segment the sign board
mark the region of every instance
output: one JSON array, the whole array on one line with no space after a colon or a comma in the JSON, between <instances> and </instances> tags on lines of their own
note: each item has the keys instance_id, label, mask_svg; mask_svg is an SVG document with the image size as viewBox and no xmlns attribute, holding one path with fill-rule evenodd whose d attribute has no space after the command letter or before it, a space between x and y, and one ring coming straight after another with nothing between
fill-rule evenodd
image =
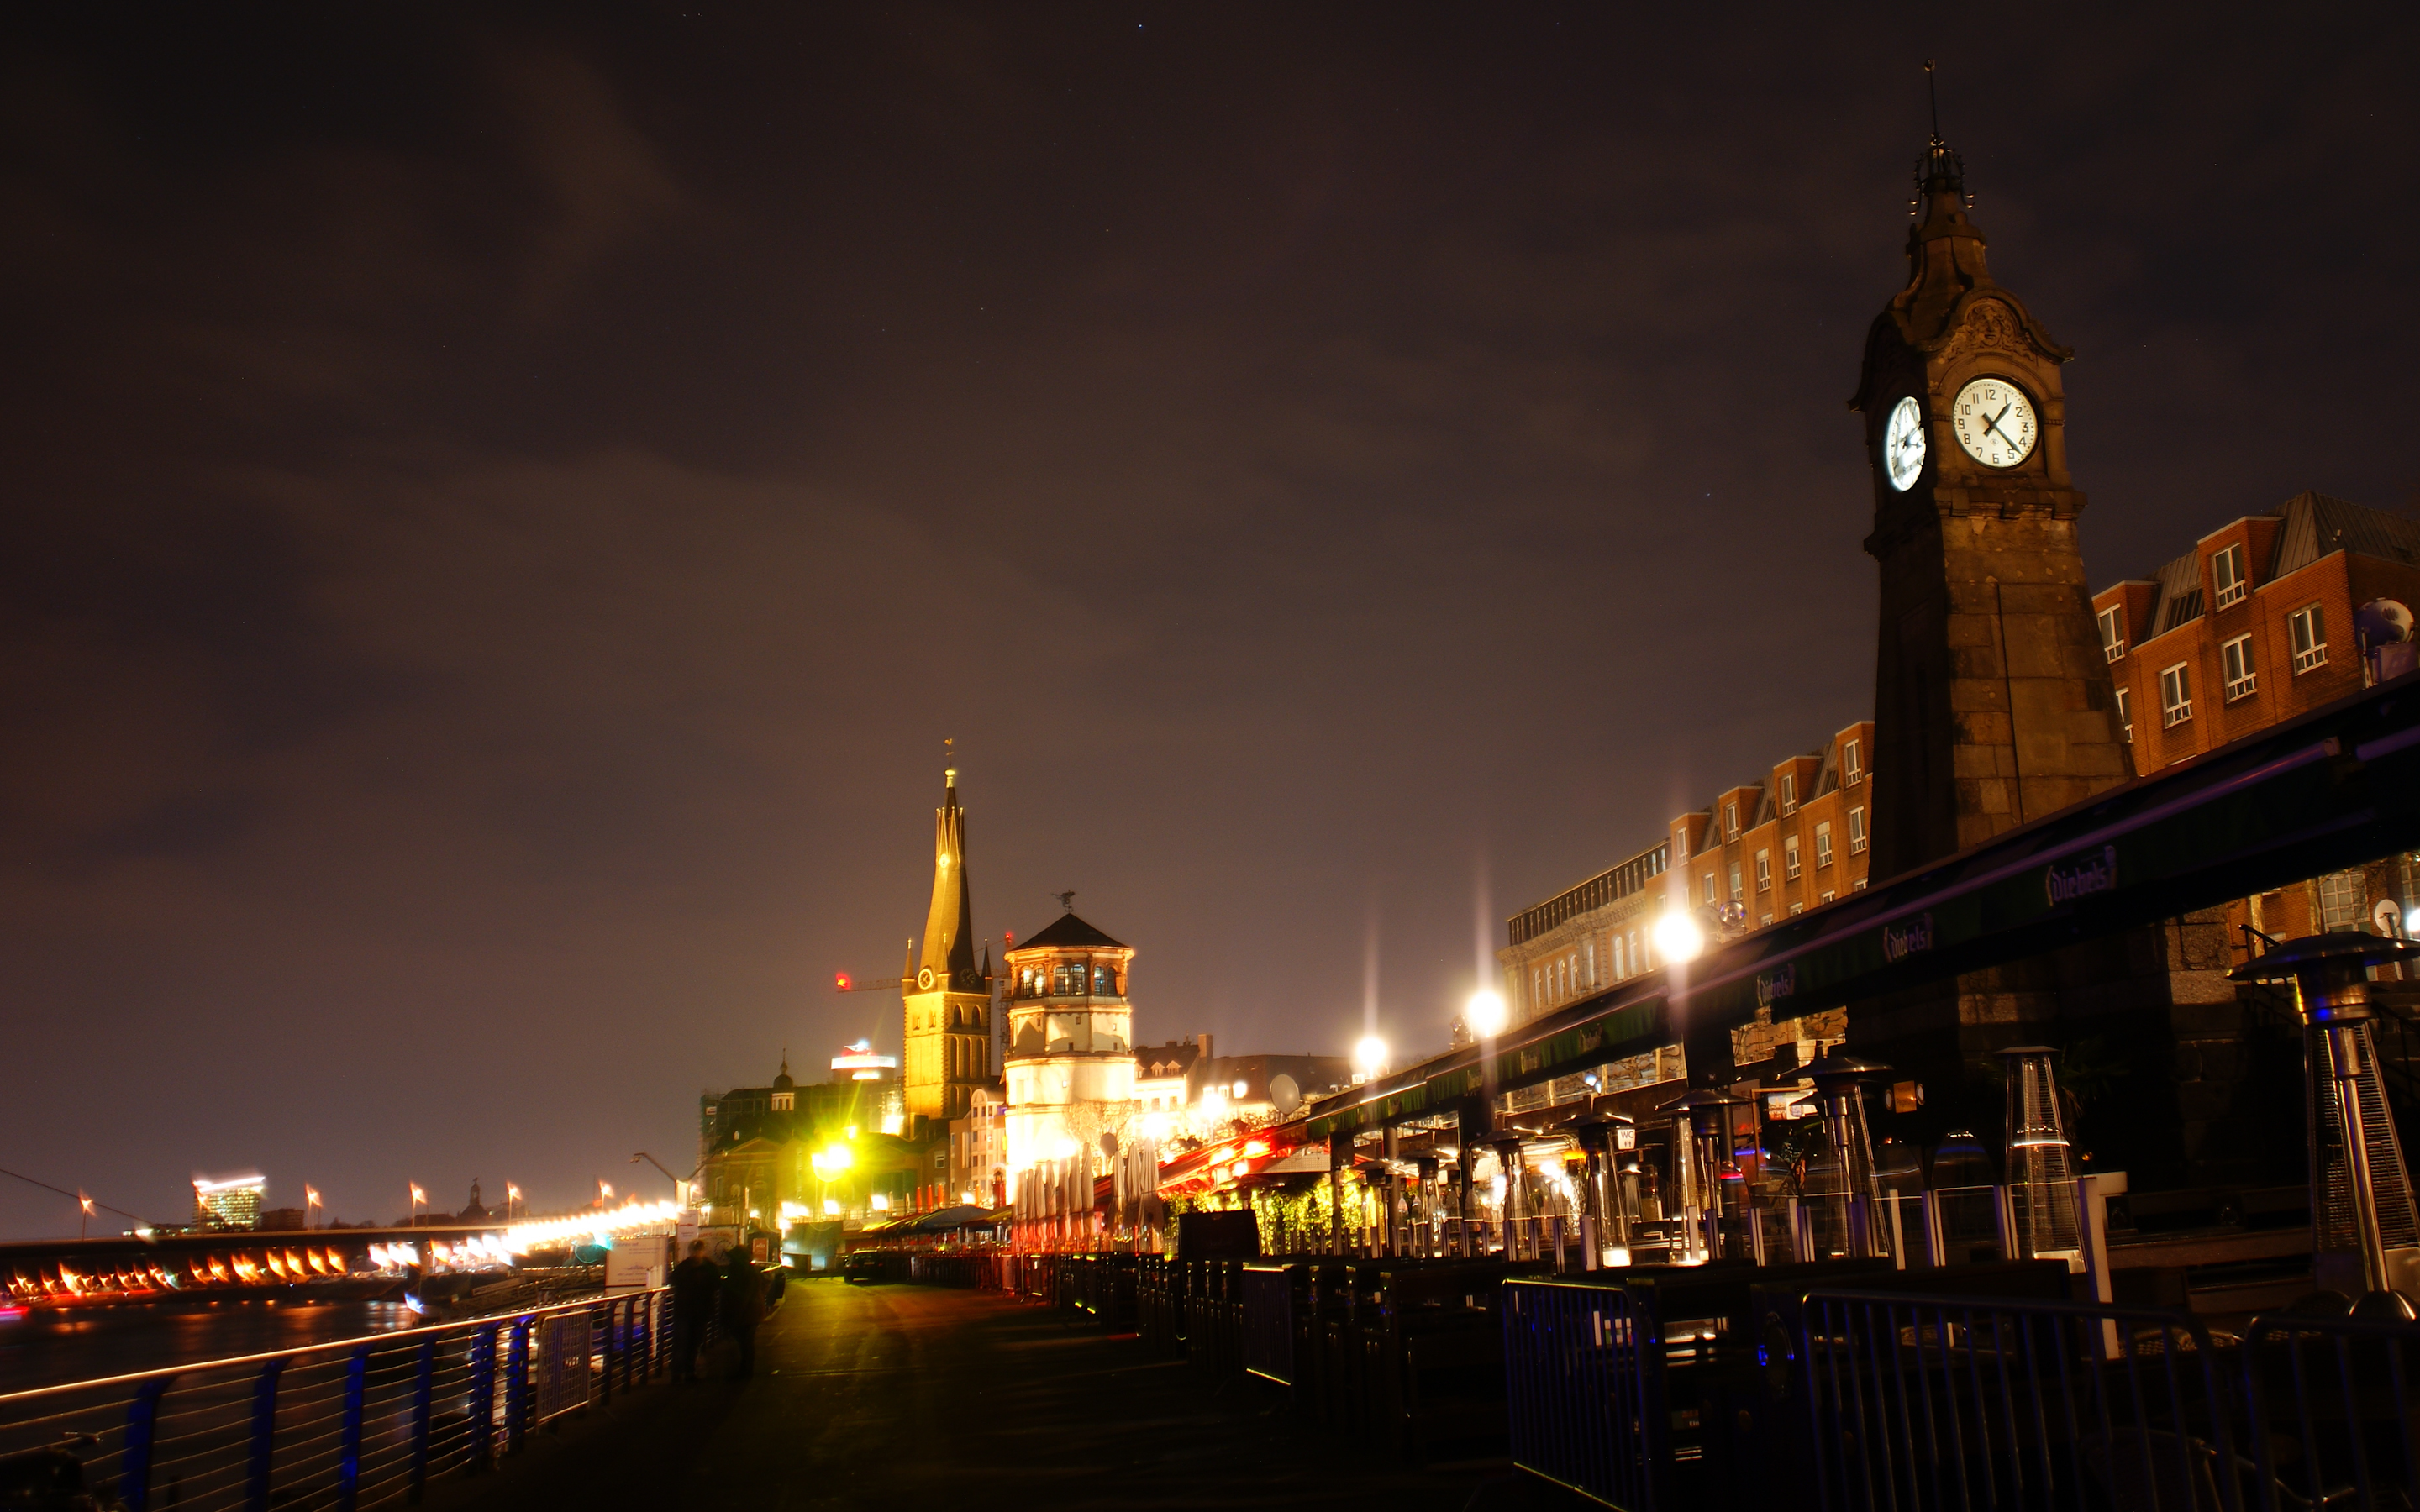
<instances>
[{"instance_id":1,"label":"sign board","mask_svg":"<svg viewBox=\"0 0 2420 1512\"><path fill-rule=\"evenodd\" d=\"M698 1238L703 1217L694 1208L679 1212L676 1220L675 1240L675 1254L686 1257L690 1243Z\"/></svg>"},{"instance_id":2,"label":"sign board","mask_svg":"<svg viewBox=\"0 0 2420 1512\"><path fill-rule=\"evenodd\" d=\"M584 1308L549 1315L541 1319L533 1343L530 1368L537 1421L543 1422L562 1412L585 1405L589 1396L593 1316Z\"/></svg>"},{"instance_id":3,"label":"sign board","mask_svg":"<svg viewBox=\"0 0 2420 1512\"><path fill-rule=\"evenodd\" d=\"M663 1285L662 1238L657 1236L640 1236L622 1241L605 1254L605 1287L608 1291L646 1289Z\"/></svg>"}]
</instances>

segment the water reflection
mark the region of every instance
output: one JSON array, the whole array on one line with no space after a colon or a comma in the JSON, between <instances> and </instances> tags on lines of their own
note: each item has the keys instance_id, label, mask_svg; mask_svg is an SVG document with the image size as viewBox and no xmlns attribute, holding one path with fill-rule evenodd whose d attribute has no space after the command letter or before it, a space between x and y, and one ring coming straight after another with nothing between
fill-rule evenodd
<instances>
[{"instance_id":1,"label":"water reflection","mask_svg":"<svg viewBox=\"0 0 2420 1512\"><path fill-rule=\"evenodd\" d=\"M322 1343L412 1327L423 1320L398 1302L247 1300L220 1299L34 1310L16 1321L0 1322L0 1393Z\"/></svg>"}]
</instances>

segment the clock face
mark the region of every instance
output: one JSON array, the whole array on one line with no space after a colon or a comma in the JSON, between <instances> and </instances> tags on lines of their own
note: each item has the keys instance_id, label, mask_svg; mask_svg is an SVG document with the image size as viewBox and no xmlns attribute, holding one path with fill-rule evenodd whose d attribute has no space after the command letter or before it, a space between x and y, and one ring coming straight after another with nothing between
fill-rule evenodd
<instances>
[{"instance_id":1,"label":"clock face","mask_svg":"<svg viewBox=\"0 0 2420 1512\"><path fill-rule=\"evenodd\" d=\"M1894 489L1904 492L1914 486L1921 473L1926 455L1925 426L1919 403L1912 395L1900 399L1890 412L1885 428L1883 447L1887 475Z\"/></svg>"},{"instance_id":2,"label":"clock face","mask_svg":"<svg viewBox=\"0 0 2420 1512\"><path fill-rule=\"evenodd\" d=\"M2025 460L2034 449L2037 438L2036 414L2030 398L2006 378L1987 377L1971 381L1959 392L1952 409L1953 428L1962 448L1978 462L1993 468L2013 468Z\"/></svg>"}]
</instances>

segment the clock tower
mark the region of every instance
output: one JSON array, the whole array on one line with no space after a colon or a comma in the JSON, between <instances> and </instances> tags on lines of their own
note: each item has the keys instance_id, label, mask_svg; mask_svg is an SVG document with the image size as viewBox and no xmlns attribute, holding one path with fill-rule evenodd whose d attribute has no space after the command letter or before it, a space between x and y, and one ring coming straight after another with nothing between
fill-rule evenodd
<instances>
[{"instance_id":1,"label":"clock tower","mask_svg":"<svg viewBox=\"0 0 2420 1512\"><path fill-rule=\"evenodd\" d=\"M1875 495L1873 532L1863 544L1881 565L1872 876L1894 877L2086 798L2133 776L2081 560L2077 524L2086 501L2068 471L2061 365L2072 356L1986 268L1984 235L1968 217L1961 157L1936 135L1916 165L1916 222L1908 234L1909 281L1871 325L1853 409L1863 416Z\"/></svg>"},{"instance_id":2,"label":"clock tower","mask_svg":"<svg viewBox=\"0 0 2420 1512\"><path fill-rule=\"evenodd\" d=\"M936 811L934 885L920 954L911 950L903 984L904 1048L902 1081L907 1113L938 1121L965 1116L974 1089L991 1079L990 977L987 963L979 968L971 932L971 908L965 853L965 815L955 790L956 769L946 769L943 803Z\"/></svg>"},{"instance_id":3,"label":"clock tower","mask_svg":"<svg viewBox=\"0 0 2420 1512\"><path fill-rule=\"evenodd\" d=\"M2133 777L2082 563L2077 527L2086 501L2068 471L2062 366L2072 355L1987 268L1985 237L1969 217L1961 157L1935 134L1916 165L1916 222L1908 235L1909 280L1871 324L1853 410L1862 415L1874 491L1873 529L1863 545L1881 566L1870 873L1879 885L2093 796ZM2109 939L1849 1005L1850 1043L1927 1087L1923 1123L1985 1127L1993 1111L1993 1052L2011 1044L2094 1038L2129 1064L2172 1058L2171 1003L2226 994L2224 981L2189 991L2169 930ZM2143 1176L2177 1169L2176 1115L2149 1086L2138 1089L2101 1150Z\"/></svg>"}]
</instances>

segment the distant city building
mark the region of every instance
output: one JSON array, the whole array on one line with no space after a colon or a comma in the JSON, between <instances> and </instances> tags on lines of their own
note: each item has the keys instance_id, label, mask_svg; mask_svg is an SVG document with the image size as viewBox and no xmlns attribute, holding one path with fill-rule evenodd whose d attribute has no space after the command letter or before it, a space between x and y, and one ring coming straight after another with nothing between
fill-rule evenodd
<instances>
[{"instance_id":1,"label":"distant city building","mask_svg":"<svg viewBox=\"0 0 2420 1512\"><path fill-rule=\"evenodd\" d=\"M1171 1041L1160 1045L1140 1047L1136 1052L1134 1099L1144 1113L1179 1111L1189 1105L1188 1076L1195 1060L1211 1053L1212 1036L1204 1034L1188 1041Z\"/></svg>"},{"instance_id":2,"label":"distant city building","mask_svg":"<svg viewBox=\"0 0 2420 1512\"><path fill-rule=\"evenodd\" d=\"M260 1227L266 1184L264 1176L250 1175L222 1180L194 1179L197 1226L204 1228L253 1230Z\"/></svg>"},{"instance_id":3,"label":"distant city building","mask_svg":"<svg viewBox=\"0 0 2420 1512\"><path fill-rule=\"evenodd\" d=\"M940 1126L903 1115L895 1057L874 1054L862 1040L832 1057L832 1080L818 1084L798 1084L784 1059L769 1086L703 1093L700 1100L701 1149L694 1198L712 1224L751 1223L768 1227L811 1216L854 1219L937 1204L947 1180L947 1145Z\"/></svg>"},{"instance_id":4,"label":"distant city building","mask_svg":"<svg viewBox=\"0 0 2420 1512\"><path fill-rule=\"evenodd\" d=\"M260 1214L256 1227L265 1231L280 1231L302 1230L308 1227L308 1213L305 1208L282 1207L264 1210Z\"/></svg>"},{"instance_id":5,"label":"distant city building","mask_svg":"<svg viewBox=\"0 0 2420 1512\"><path fill-rule=\"evenodd\" d=\"M972 1090L967 1114L950 1123L949 1200L997 1208L1005 1204L1009 1179L1006 1093L1003 1085L996 1083Z\"/></svg>"}]
</instances>

